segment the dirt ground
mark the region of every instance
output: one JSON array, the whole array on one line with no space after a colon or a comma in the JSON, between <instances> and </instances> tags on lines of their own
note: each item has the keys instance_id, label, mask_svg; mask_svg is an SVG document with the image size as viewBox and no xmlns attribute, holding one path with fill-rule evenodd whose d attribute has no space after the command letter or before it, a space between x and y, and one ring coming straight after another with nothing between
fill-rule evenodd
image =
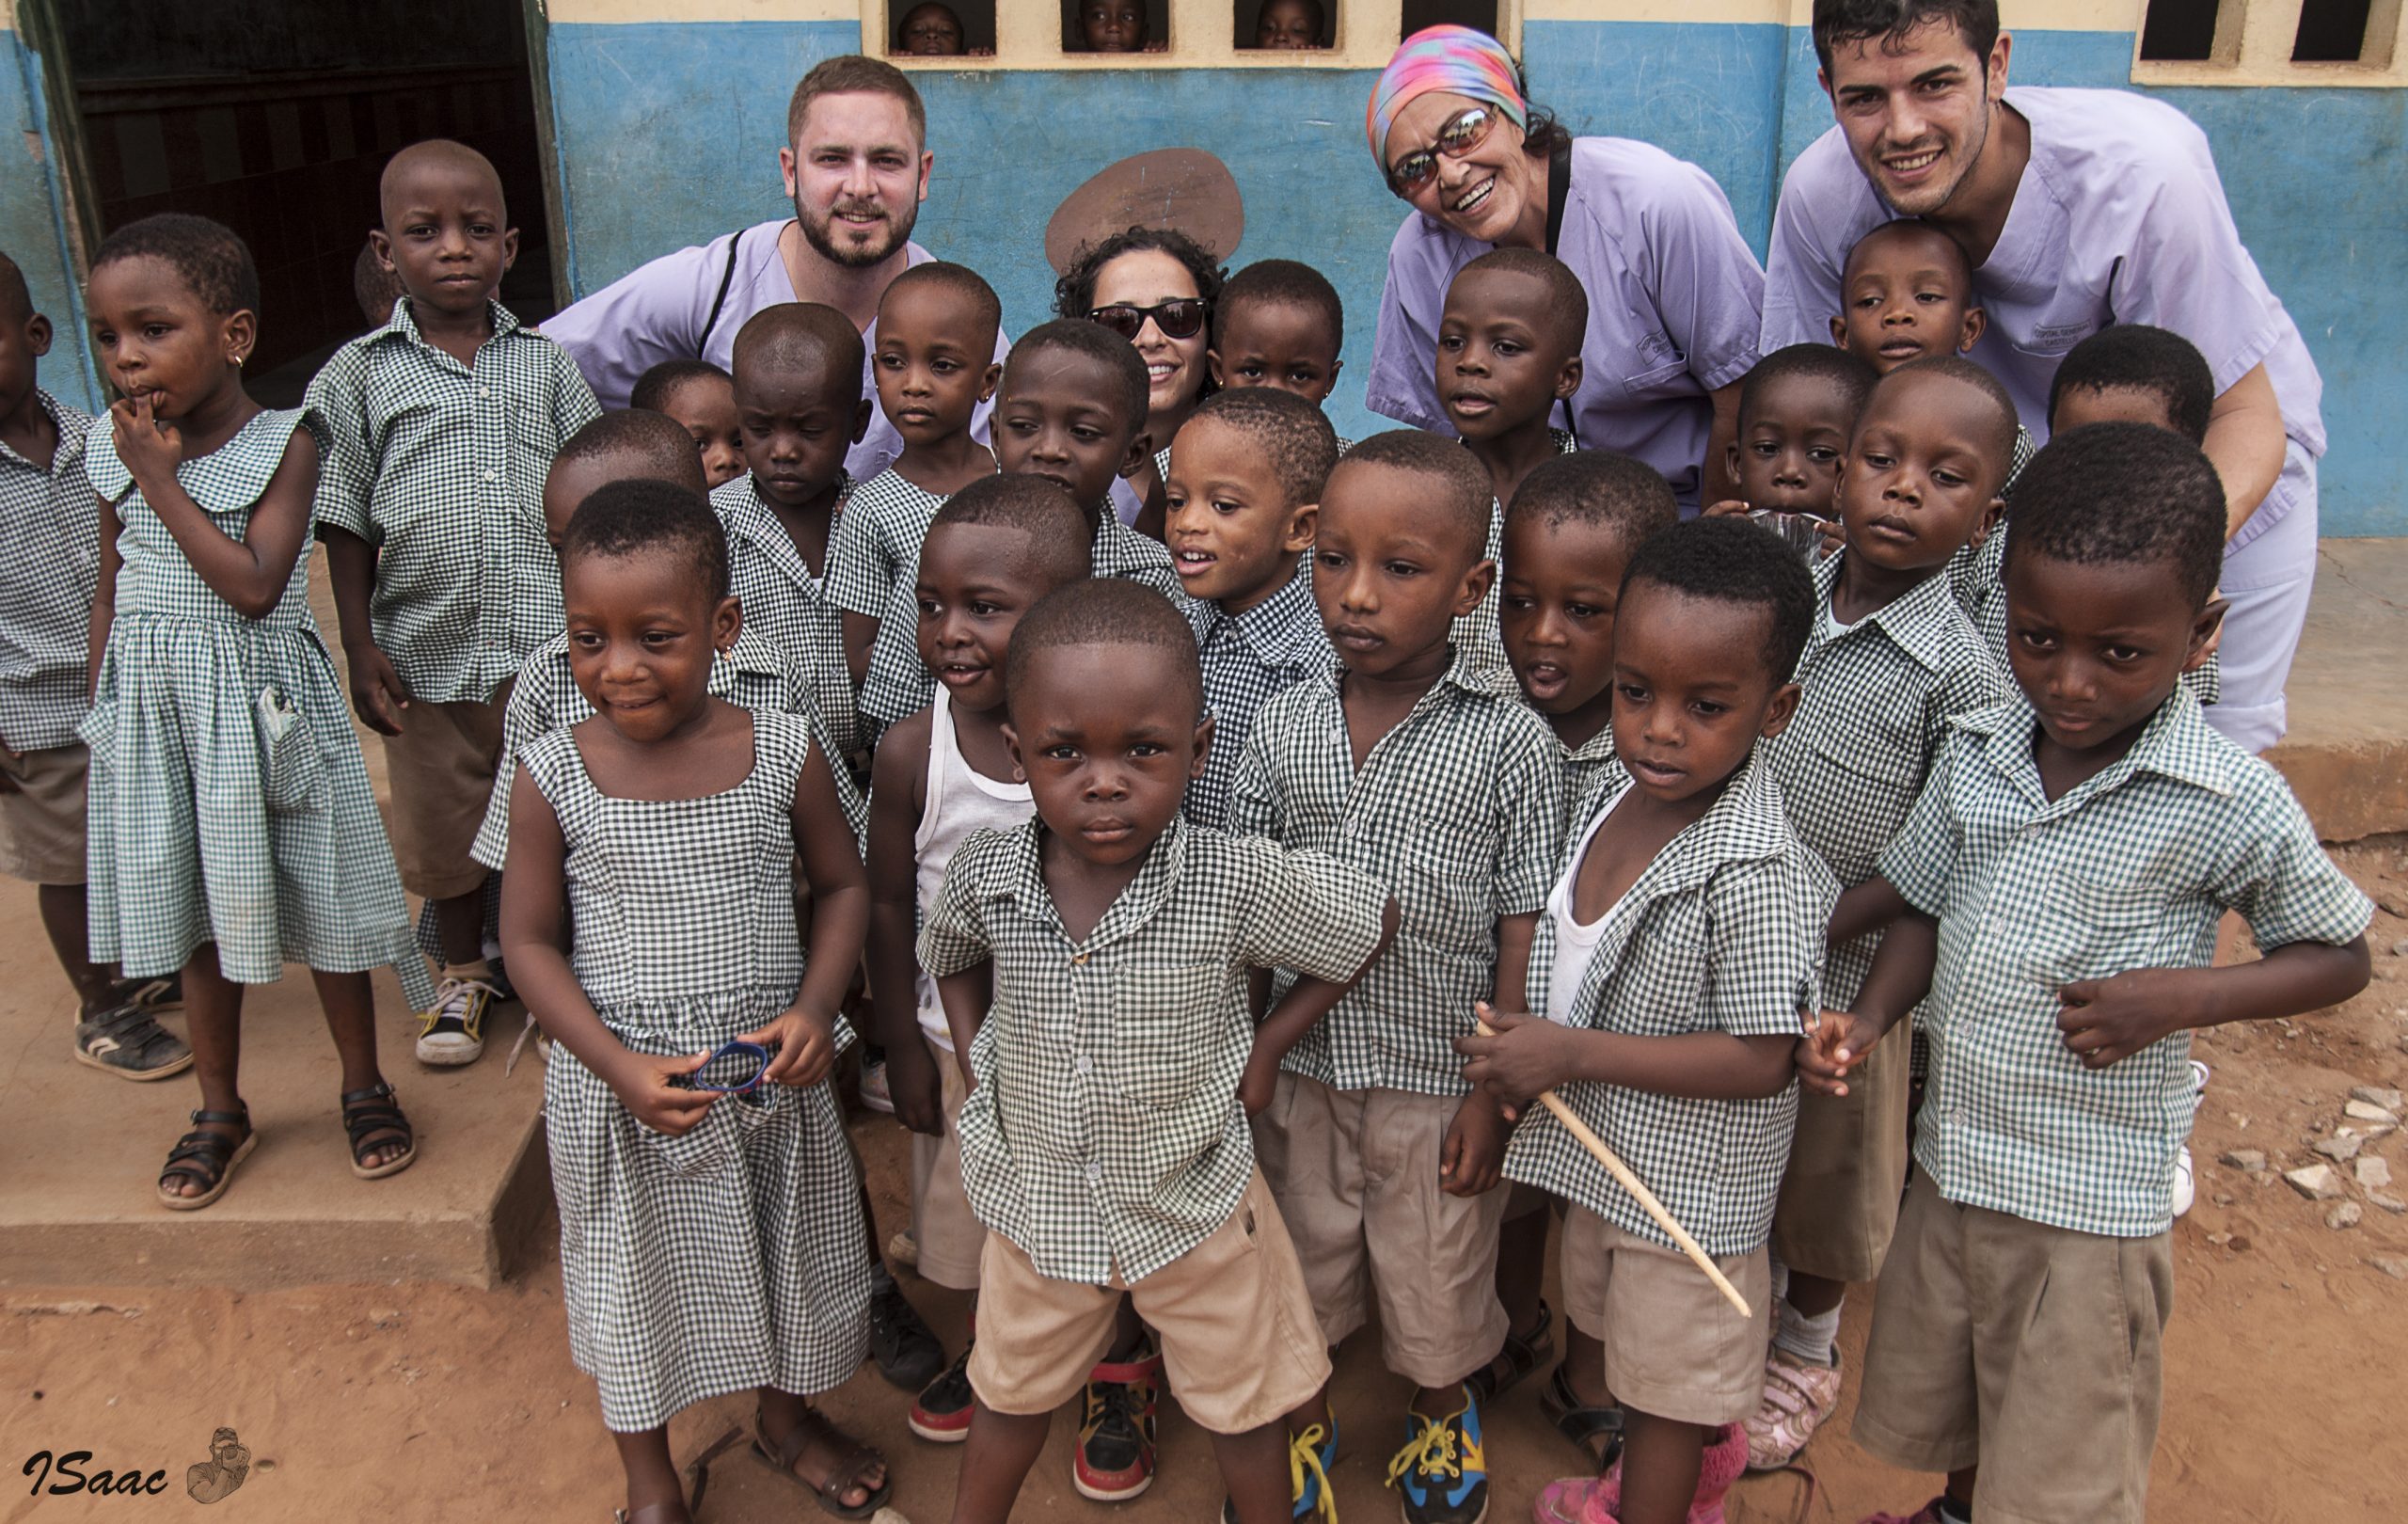
<instances>
[{"instance_id":1,"label":"dirt ground","mask_svg":"<svg viewBox=\"0 0 2408 1524\"><path fill-rule=\"evenodd\" d=\"M512 1286L491 1294L424 1284L335 1286L260 1294L86 1286L0 1291L0 1423L7 1435L0 1521L190 1515L183 1468L204 1459L213 1429L233 1427L254 1454L254 1470L224 1516L258 1520L496 1518L607 1520L619 1499L617 1468L589 1384L567 1360L557 1262L547 1259ZM2305 1200L2278 1174L2317 1161L2308 1145L2333 1136L2353 1087L2408 1087L2408 837L2341 849L2338 860L2384 906L2371 932L2377 982L2338 1012L2208 1035L2198 1054L2215 1069L2195 1135L2199 1204L2175 1230L2178 1289L2149 1518L2181 1522L2397 1519L2408 1489L2408 1447L2399 1443L2397 1390L2408 1346L2408 1220L2373 1200L2348 1163L2336 1167L2363 1220L2328 1228L2333 1204ZM1938 1484L1874 1463L1846 1437L1853 1380L1841 1414L1802 1457L1816 1488L1789 1474L1743 1481L1729 1512L1737 1524L1856 1519L1875 1508L1911 1511ZM1208 1521L1221 1498L1206 1440L1173 1412L1165 1419L1161 1479L1149 1497L1117 1508L1078 1500L1067 1477L1074 1418L1060 1416L1017 1518ZM1340 1356L1339 1403L1347 1446L1337 1474L1341 1514L1352 1520L1389 1517L1396 1501L1380 1485L1405 1394L1360 1338ZM920 1524L946 1517L958 1453L912 1439L902 1421L907 1400L867 1369L826 1402L842 1421L883 1447L898 1476L895 1508ZM1534 1380L1508 1394L1487 1417L1496 1520L1518 1521L1545 1480L1577 1469L1577 1454L1544 1423ZM737 1452L717 1466L703 1518L722 1524L818 1516L809 1500ZM32 1497L31 1457L42 1450L92 1452L87 1469L166 1468L163 1498ZM905 1220L906 1140L888 1119L856 1119L883 1230ZM734 1397L680 1416L672 1437L681 1458L697 1451L745 1411ZM0 981L57 979L31 935L0 944ZM964 1300L905 1275L906 1284L948 1341L961 1336ZM1851 1368L1861 1349L1872 1296L1860 1293L1849 1303L1842 1346ZM2271 1165L2258 1175L2218 1162L2233 1149L2262 1150ZM2364 1154L2408 1164L2395 1134L2364 1141Z\"/></svg>"}]
</instances>

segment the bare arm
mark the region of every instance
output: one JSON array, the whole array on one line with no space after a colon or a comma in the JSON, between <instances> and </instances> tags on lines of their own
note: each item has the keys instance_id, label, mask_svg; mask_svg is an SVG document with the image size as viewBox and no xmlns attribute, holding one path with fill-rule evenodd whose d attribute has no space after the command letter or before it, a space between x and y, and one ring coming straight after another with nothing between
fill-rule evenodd
<instances>
[{"instance_id":1,"label":"bare arm","mask_svg":"<svg viewBox=\"0 0 2408 1524\"><path fill-rule=\"evenodd\" d=\"M1661 1095L1707 1100L1748 1100L1777 1094L1790 1080L1797 1038L1786 1035L1741 1035L1714 1031L1647 1037L1565 1026L1525 1013L1482 1012L1497 1035L1456 1039L1455 1049L1467 1059L1465 1076L1513 1114L1539 1093L1576 1081L1594 1081Z\"/></svg>"},{"instance_id":2,"label":"bare arm","mask_svg":"<svg viewBox=\"0 0 2408 1524\"><path fill-rule=\"evenodd\" d=\"M993 966L990 958L951 975L937 977L940 998L954 1043L958 1065L968 1087L974 1087L976 1080L970 1064L971 1048L991 1005Z\"/></svg>"},{"instance_id":3,"label":"bare arm","mask_svg":"<svg viewBox=\"0 0 2408 1524\"><path fill-rule=\"evenodd\" d=\"M878 618L845 610L841 611L841 639L850 681L857 693L863 683L872 648L880 622Z\"/></svg>"},{"instance_id":4,"label":"bare arm","mask_svg":"<svg viewBox=\"0 0 2408 1524\"><path fill-rule=\"evenodd\" d=\"M1279 1064L1297 1040L1334 1008L1388 947L1402 920L1396 902L1391 898L1384 908L1380 938L1351 977L1336 982L1300 975L1257 1027L1248 1070L1261 1066L1275 1076ZM1249 999L1254 997L1253 971L1249 971Z\"/></svg>"},{"instance_id":5,"label":"bare arm","mask_svg":"<svg viewBox=\"0 0 2408 1524\"><path fill-rule=\"evenodd\" d=\"M379 734L390 736L402 733L402 715L409 701L406 687L373 638L371 607L378 555L375 548L347 530L328 525L321 527L320 537L327 549L330 584L351 679L353 706L361 722Z\"/></svg>"},{"instance_id":6,"label":"bare arm","mask_svg":"<svg viewBox=\"0 0 2408 1524\"><path fill-rule=\"evenodd\" d=\"M917 867L913 844L925 805L929 715L925 711L899 722L880 738L874 761L867 833L867 880L870 897L867 971L879 1027L878 1040L888 1055L889 1079L898 1119L911 1130L933 1135L942 1129L941 1092L917 1024L918 966L913 945L917 904Z\"/></svg>"},{"instance_id":7,"label":"bare arm","mask_svg":"<svg viewBox=\"0 0 2408 1524\"><path fill-rule=\"evenodd\" d=\"M2236 535L2259 507L2282 472L2287 449L2284 423L2275 389L2262 362L2242 376L2213 401L2203 448L2223 484L2227 500L2226 539Z\"/></svg>"},{"instance_id":8,"label":"bare arm","mask_svg":"<svg viewBox=\"0 0 2408 1524\"><path fill-rule=\"evenodd\" d=\"M2365 988L2370 976L2370 958L2363 935L2343 945L2304 941L2277 947L2257 960L2226 967L2134 970L2102 979L2079 981L2061 990L2058 1024L2067 1045L2090 1069L2104 1068L2180 1030L2305 1014L2347 1001Z\"/></svg>"},{"instance_id":9,"label":"bare arm","mask_svg":"<svg viewBox=\"0 0 2408 1524\"><path fill-rule=\"evenodd\" d=\"M1740 389L1744 384L1744 378L1710 391L1712 418L1704 460L1701 463L1700 502L1715 503L1740 497L1738 482L1729 467L1730 447L1736 437Z\"/></svg>"},{"instance_id":10,"label":"bare arm","mask_svg":"<svg viewBox=\"0 0 2408 1524\"><path fill-rule=\"evenodd\" d=\"M1888 927L1909 909L1905 900L1886 880L1877 876L1842 892L1833 912L1827 935L1827 942L1834 947Z\"/></svg>"},{"instance_id":11,"label":"bare arm","mask_svg":"<svg viewBox=\"0 0 2408 1524\"><path fill-rule=\"evenodd\" d=\"M296 430L250 518L243 540L227 537L190 497L174 475L183 449L179 430L159 427L146 397L111 405L118 452L150 504L204 583L246 618L260 619L272 612L280 600L309 529L318 470L317 444L308 431Z\"/></svg>"},{"instance_id":12,"label":"bare arm","mask_svg":"<svg viewBox=\"0 0 2408 1524\"><path fill-rule=\"evenodd\" d=\"M831 1030L855 968L860 964L869 919L869 894L864 869L836 795L831 766L822 749L815 745L797 783L792 812L799 863L812 905L805 976L792 1008L828 1025ZM789 1079L790 1083L810 1084L820 1075Z\"/></svg>"}]
</instances>

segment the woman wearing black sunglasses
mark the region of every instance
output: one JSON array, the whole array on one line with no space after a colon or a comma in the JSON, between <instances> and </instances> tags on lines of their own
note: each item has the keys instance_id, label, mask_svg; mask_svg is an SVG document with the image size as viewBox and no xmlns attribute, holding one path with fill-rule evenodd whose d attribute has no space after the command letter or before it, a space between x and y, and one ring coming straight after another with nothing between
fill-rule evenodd
<instances>
[{"instance_id":1,"label":"woman wearing black sunglasses","mask_svg":"<svg viewBox=\"0 0 2408 1524\"><path fill-rule=\"evenodd\" d=\"M1161 482L1173 435L1214 388L1207 359L1212 338L1212 315L1226 275L1211 252L1176 230L1132 227L1082 249L1055 285L1058 316L1095 321L1129 338L1147 365L1149 386L1148 431L1154 452L1151 467L1129 480L1130 493L1115 496L1123 519L1161 538Z\"/></svg>"},{"instance_id":2,"label":"woman wearing black sunglasses","mask_svg":"<svg viewBox=\"0 0 2408 1524\"><path fill-rule=\"evenodd\" d=\"M1560 419L1582 445L1636 454L1668 478L1686 512L1735 491L1724 479L1724 446L1735 430L1738 384L1757 358L1764 276L1719 185L1702 170L1636 139L1573 135L1528 102L1519 68L1497 40L1469 28L1443 25L1419 31L1402 44L1374 88L1366 118L1370 145L1392 191L1412 207L1391 246L1366 398L1371 410L1433 432L1452 433L1434 389L1435 336L1449 282L1466 262L1499 246L1544 249L1569 263L1589 293L1592 315L1582 347L1584 380Z\"/></svg>"}]
</instances>

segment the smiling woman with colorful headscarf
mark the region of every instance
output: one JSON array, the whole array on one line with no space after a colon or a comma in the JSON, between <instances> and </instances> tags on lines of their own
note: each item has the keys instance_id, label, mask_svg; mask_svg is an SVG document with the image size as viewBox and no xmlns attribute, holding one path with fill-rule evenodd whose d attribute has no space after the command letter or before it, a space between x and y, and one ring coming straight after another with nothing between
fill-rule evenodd
<instances>
[{"instance_id":1,"label":"smiling woman with colorful headscarf","mask_svg":"<svg viewBox=\"0 0 2408 1524\"><path fill-rule=\"evenodd\" d=\"M1764 277L1718 183L1703 170L1637 139L1573 135L1529 103L1518 65L1493 37L1448 24L1418 31L1402 44L1373 88L1365 120L1370 150L1391 189L1411 207L1391 246L1366 402L1376 412L1433 432L1452 433L1435 389L1436 341L1447 287L1463 265L1498 246L1544 249L1567 262L1591 297L1580 388L1554 421L1571 429L1581 448L1616 450L1643 459L1670 480L1685 512L1734 493L1723 457L1735 430L1737 386L1756 359Z\"/></svg>"}]
</instances>

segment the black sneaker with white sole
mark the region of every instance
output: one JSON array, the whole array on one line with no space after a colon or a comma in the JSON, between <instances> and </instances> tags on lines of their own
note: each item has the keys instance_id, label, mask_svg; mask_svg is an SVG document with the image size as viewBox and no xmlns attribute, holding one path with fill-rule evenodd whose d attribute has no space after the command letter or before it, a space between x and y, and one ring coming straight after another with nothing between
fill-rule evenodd
<instances>
[{"instance_id":1,"label":"black sneaker with white sole","mask_svg":"<svg viewBox=\"0 0 2408 1524\"><path fill-rule=\"evenodd\" d=\"M131 1003L108 1008L76 1023L74 1055L77 1061L124 1079L144 1082L165 1079L190 1068L195 1058L185 1041L160 1026L149 1008Z\"/></svg>"}]
</instances>

